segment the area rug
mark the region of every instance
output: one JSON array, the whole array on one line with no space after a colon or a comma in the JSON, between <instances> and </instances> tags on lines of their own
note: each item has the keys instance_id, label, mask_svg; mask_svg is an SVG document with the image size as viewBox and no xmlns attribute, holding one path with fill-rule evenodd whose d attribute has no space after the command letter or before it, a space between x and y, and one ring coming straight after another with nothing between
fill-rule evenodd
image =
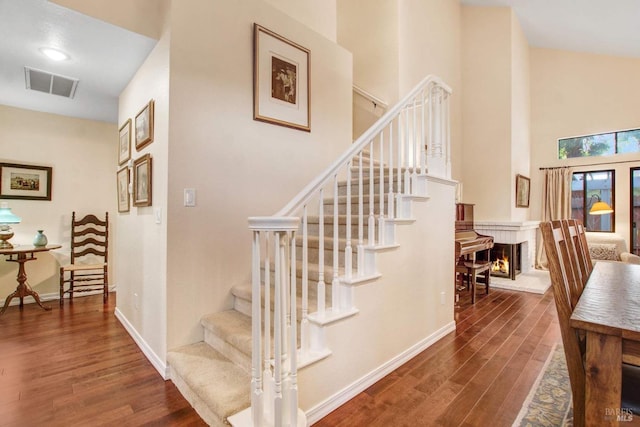
<instances>
[{"instance_id":1,"label":"area rug","mask_svg":"<svg viewBox=\"0 0 640 427\"><path fill-rule=\"evenodd\" d=\"M564 352L562 345L557 344L550 354L542 370L525 401L521 410L512 427L569 427L573 426L572 419L571 390Z\"/></svg>"}]
</instances>

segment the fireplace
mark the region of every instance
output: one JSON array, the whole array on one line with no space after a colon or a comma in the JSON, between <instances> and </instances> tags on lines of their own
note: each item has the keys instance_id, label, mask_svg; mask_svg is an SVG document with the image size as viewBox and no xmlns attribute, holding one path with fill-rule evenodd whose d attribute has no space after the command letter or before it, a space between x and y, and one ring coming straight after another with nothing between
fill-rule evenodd
<instances>
[{"instance_id":1,"label":"fireplace","mask_svg":"<svg viewBox=\"0 0 640 427\"><path fill-rule=\"evenodd\" d=\"M492 264L491 271L491 275L501 277L505 277L514 280L521 271L522 270L521 265L521 244L511 244L495 243L493 248L491 251L491 260Z\"/></svg>"},{"instance_id":2,"label":"fireplace","mask_svg":"<svg viewBox=\"0 0 640 427\"><path fill-rule=\"evenodd\" d=\"M517 275L529 273L533 267L535 259L536 241L536 233L540 221L511 222L495 221L475 221L474 229L480 234L491 236L494 238L494 246L491 252L492 259L500 261L496 267L498 271L492 272L492 276L498 276L509 278L514 282L513 289L519 288L518 280L515 279ZM503 258L508 257L509 267L508 275L505 271L506 265Z\"/></svg>"}]
</instances>

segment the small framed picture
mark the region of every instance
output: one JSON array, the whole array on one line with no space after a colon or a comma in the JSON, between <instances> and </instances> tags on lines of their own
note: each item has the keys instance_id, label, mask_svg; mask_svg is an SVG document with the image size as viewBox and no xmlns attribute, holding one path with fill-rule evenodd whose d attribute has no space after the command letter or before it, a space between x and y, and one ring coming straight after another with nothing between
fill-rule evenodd
<instances>
[{"instance_id":1,"label":"small framed picture","mask_svg":"<svg viewBox=\"0 0 640 427\"><path fill-rule=\"evenodd\" d=\"M135 142L136 150L139 151L154 140L154 100L150 100L148 104L143 108L138 113L135 117Z\"/></svg>"},{"instance_id":2,"label":"small framed picture","mask_svg":"<svg viewBox=\"0 0 640 427\"><path fill-rule=\"evenodd\" d=\"M128 161L131 157L131 119L128 119L125 123L119 130L119 148L118 161L119 165L122 165Z\"/></svg>"},{"instance_id":3,"label":"small framed picture","mask_svg":"<svg viewBox=\"0 0 640 427\"><path fill-rule=\"evenodd\" d=\"M516 177L516 207L529 207L530 191L530 178L526 177L522 175L518 174Z\"/></svg>"},{"instance_id":4,"label":"small framed picture","mask_svg":"<svg viewBox=\"0 0 640 427\"><path fill-rule=\"evenodd\" d=\"M117 188L118 208L118 212L130 212L129 189L130 178L129 175L129 169L126 165L117 172Z\"/></svg>"},{"instance_id":5,"label":"small framed picture","mask_svg":"<svg viewBox=\"0 0 640 427\"><path fill-rule=\"evenodd\" d=\"M0 163L0 199L50 200L51 200L52 182L52 167L27 165L7 163Z\"/></svg>"},{"instance_id":6,"label":"small framed picture","mask_svg":"<svg viewBox=\"0 0 640 427\"><path fill-rule=\"evenodd\" d=\"M133 205L138 207L151 206L152 204L152 160L151 155L147 154L135 160L133 164Z\"/></svg>"},{"instance_id":7,"label":"small framed picture","mask_svg":"<svg viewBox=\"0 0 640 427\"><path fill-rule=\"evenodd\" d=\"M299 45L257 24L254 24L254 119L283 126L310 132L310 50Z\"/></svg>"}]
</instances>

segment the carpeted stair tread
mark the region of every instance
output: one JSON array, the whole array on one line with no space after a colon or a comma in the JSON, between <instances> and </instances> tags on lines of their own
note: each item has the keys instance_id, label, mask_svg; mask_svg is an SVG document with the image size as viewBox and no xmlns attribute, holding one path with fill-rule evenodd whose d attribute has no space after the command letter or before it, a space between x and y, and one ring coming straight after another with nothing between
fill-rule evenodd
<instances>
[{"instance_id":1,"label":"carpeted stair tread","mask_svg":"<svg viewBox=\"0 0 640 427\"><path fill-rule=\"evenodd\" d=\"M231 345L242 353L250 357L252 352L252 331L251 318L235 310L228 310L206 315L201 318L201 325L224 341Z\"/></svg>"},{"instance_id":2,"label":"carpeted stair tread","mask_svg":"<svg viewBox=\"0 0 640 427\"><path fill-rule=\"evenodd\" d=\"M208 345L202 341L194 344L187 345L168 352L167 357L168 362L174 375L178 375L189 388L191 393L212 412L224 422L226 418L250 406L250 376L245 371ZM193 406L194 396L185 396Z\"/></svg>"},{"instance_id":3,"label":"carpeted stair tread","mask_svg":"<svg viewBox=\"0 0 640 427\"><path fill-rule=\"evenodd\" d=\"M234 286L231 291L234 297L251 302L252 300L252 288L251 284L240 284ZM317 311L317 294L315 286L311 286L309 290L308 307L310 313ZM325 290L325 295L326 307L331 307L331 302L332 288L331 283L327 283ZM299 322L302 318L302 299L301 292L298 292L296 296L297 302L297 318ZM274 295L273 290L270 294L272 312L274 307ZM264 301L261 302L264 308ZM263 288L260 292L264 292Z\"/></svg>"}]
</instances>

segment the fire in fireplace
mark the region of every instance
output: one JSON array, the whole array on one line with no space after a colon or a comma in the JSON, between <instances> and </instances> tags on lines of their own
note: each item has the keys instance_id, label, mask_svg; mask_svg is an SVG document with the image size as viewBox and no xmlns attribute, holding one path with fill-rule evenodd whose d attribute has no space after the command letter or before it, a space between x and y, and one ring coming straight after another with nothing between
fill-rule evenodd
<instances>
[{"instance_id":1,"label":"fire in fireplace","mask_svg":"<svg viewBox=\"0 0 640 427\"><path fill-rule=\"evenodd\" d=\"M491 251L491 260L492 264L491 271L491 275L501 277L512 278L510 279L515 280L516 275L521 272L521 244L509 244L495 243L493 248ZM485 257L487 256L483 253Z\"/></svg>"}]
</instances>

